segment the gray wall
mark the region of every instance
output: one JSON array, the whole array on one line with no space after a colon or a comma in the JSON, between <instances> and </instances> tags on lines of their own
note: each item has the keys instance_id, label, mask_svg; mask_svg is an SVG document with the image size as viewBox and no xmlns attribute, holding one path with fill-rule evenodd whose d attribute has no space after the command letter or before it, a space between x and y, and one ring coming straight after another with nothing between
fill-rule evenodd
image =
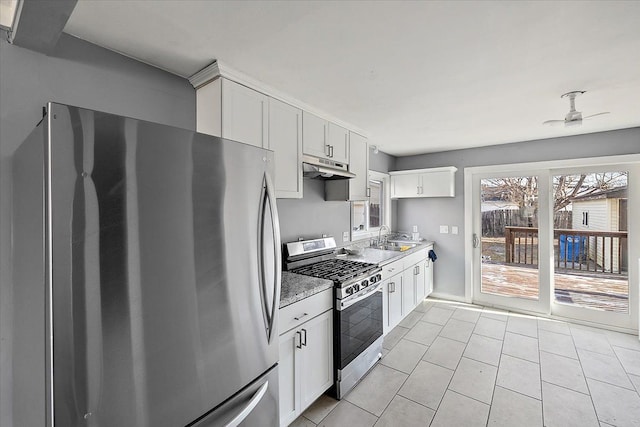
<instances>
[{"instance_id":1,"label":"gray wall","mask_svg":"<svg viewBox=\"0 0 640 427\"><path fill-rule=\"evenodd\" d=\"M369 169L374 171L383 172L388 172L395 169L396 158L388 154L384 153L380 151L376 154L371 149L369 152Z\"/></svg>"},{"instance_id":2,"label":"gray wall","mask_svg":"<svg viewBox=\"0 0 640 427\"><path fill-rule=\"evenodd\" d=\"M52 54L48 56L8 44L5 33L0 31L0 120L0 426L13 426L12 417L11 388L12 362L11 358L12 324L11 227L11 172L10 157L20 143L42 118L42 108L49 100L195 130L195 90L186 80L67 35L63 34Z\"/></svg>"},{"instance_id":3,"label":"gray wall","mask_svg":"<svg viewBox=\"0 0 640 427\"><path fill-rule=\"evenodd\" d=\"M305 178L303 182L303 189L304 199L278 199L277 204L280 221L281 237L283 243L297 240L301 237L307 239L321 237L323 233L334 237L339 245L342 241L342 233L350 229L350 202L324 201L324 180Z\"/></svg>"},{"instance_id":4,"label":"gray wall","mask_svg":"<svg viewBox=\"0 0 640 427\"><path fill-rule=\"evenodd\" d=\"M435 241L438 257L434 272L434 291L440 294L464 297L464 284L465 263L464 254L464 168L468 167L604 156L640 153L640 127L614 131L493 146L397 158L396 163L397 170L415 169L446 166L455 166L459 169L456 174L456 194L455 198L405 199L397 201L397 222L399 230L410 230L412 225L417 225L422 235ZM439 234L439 225L459 226L459 235Z\"/></svg>"}]
</instances>

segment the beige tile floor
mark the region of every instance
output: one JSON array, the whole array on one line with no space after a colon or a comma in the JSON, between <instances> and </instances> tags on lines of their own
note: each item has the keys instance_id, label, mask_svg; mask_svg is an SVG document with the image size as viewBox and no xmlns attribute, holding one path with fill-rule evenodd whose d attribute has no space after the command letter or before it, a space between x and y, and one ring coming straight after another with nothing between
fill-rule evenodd
<instances>
[{"instance_id":1,"label":"beige tile floor","mask_svg":"<svg viewBox=\"0 0 640 427\"><path fill-rule=\"evenodd\" d=\"M319 399L291 426L343 426L347 427L374 426L549 426L569 427L610 426L640 426L640 342L633 336L574 324L527 316L475 306L427 299L385 337L383 358L351 393L339 402L325 395Z\"/></svg>"}]
</instances>

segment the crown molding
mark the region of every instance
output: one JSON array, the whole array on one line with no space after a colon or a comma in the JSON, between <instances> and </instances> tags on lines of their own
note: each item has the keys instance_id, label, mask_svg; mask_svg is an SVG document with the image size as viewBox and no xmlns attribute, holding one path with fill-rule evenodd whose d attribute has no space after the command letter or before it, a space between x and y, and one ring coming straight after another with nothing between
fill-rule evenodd
<instances>
[{"instance_id":1,"label":"crown molding","mask_svg":"<svg viewBox=\"0 0 640 427\"><path fill-rule=\"evenodd\" d=\"M327 113L290 96L289 95L239 71L218 60L214 62L188 78L189 81L196 90L208 83L220 77L230 80L262 93L270 97L281 101L291 105L304 111L313 114L363 136L369 138L369 133L358 127L337 118Z\"/></svg>"}]
</instances>

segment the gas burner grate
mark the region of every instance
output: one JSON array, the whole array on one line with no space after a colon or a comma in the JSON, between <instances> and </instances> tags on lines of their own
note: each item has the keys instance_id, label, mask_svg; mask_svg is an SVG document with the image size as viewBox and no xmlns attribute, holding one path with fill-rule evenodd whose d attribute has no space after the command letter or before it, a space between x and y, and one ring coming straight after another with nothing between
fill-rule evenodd
<instances>
[{"instance_id":1,"label":"gas burner grate","mask_svg":"<svg viewBox=\"0 0 640 427\"><path fill-rule=\"evenodd\" d=\"M331 280L338 284L345 282L351 279L362 275L377 268L375 264L338 259L331 259L301 267L291 271L294 273Z\"/></svg>"}]
</instances>

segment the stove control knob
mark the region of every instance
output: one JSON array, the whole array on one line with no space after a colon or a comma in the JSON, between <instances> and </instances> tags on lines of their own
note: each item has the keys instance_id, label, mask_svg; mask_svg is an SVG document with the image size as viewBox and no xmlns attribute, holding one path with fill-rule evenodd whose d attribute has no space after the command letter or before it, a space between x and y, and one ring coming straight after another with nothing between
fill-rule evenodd
<instances>
[{"instance_id":1,"label":"stove control knob","mask_svg":"<svg viewBox=\"0 0 640 427\"><path fill-rule=\"evenodd\" d=\"M365 280L362 281L360 286L361 288L365 288L369 285L369 281L365 279Z\"/></svg>"},{"instance_id":2,"label":"stove control knob","mask_svg":"<svg viewBox=\"0 0 640 427\"><path fill-rule=\"evenodd\" d=\"M352 287L352 293L355 292L359 291L360 289L360 285L358 284L354 284Z\"/></svg>"},{"instance_id":3,"label":"stove control knob","mask_svg":"<svg viewBox=\"0 0 640 427\"><path fill-rule=\"evenodd\" d=\"M377 278L374 274L374 276L371 276L369 280L370 280L371 284L373 284L377 282Z\"/></svg>"},{"instance_id":4,"label":"stove control knob","mask_svg":"<svg viewBox=\"0 0 640 427\"><path fill-rule=\"evenodd\" d=\"M345 289L345 293L348 295L352 295L354 291L355 290L351 287L349 287Z\"/></svg>"},{"instance_id":5,"label":"stove control knob","mask_svg":"<svg viewBox=\"0 0 640 427\"><path fill-rule=\"evenodd\" d=\"M376 281L380 281L382 278L381 274L378 274L374 277L376 277Z\"/></svg>"}]
</instances>

